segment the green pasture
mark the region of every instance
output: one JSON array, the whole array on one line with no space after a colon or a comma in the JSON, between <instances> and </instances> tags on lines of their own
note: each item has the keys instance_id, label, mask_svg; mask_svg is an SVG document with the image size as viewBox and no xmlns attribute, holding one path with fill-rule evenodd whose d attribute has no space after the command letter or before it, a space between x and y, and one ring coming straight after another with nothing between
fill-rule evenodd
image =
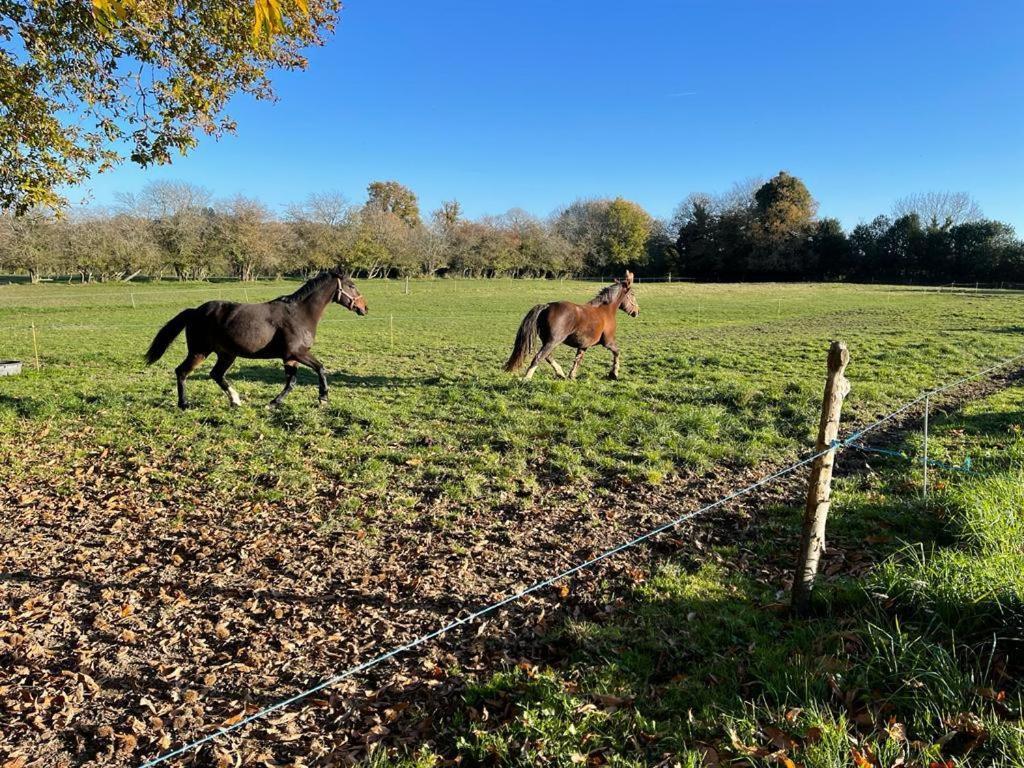
<instances>
[{"instance_id":1,"label":"green pasture","mask_svg":"<svg viewBox=\"0 0 1024 768\"><path fill-rule=\"evenodd\" d=\"M602 286L591 282L515 280L413 280L407 290L402 281L361 281L371 312L365 319L330 306L314 349L330 371L331 404L318 409L314 375L305 369L285 406L273 412L263 408L283 384L280 365L272 361L239 361L229 374L246 404L234 411L202 367L188 383L193 408L183 414L174 408L172 369L183 357L183 338L151 369L142 365L142 354L157 329L180 309L214 299L263 301L295 289L296 283L180 283L0 285L0 357L24 360L24 374L0 380L0 474L37 476L60 485L68 481L67 467L103 449L171 484L186 476L219 493L271 500L286 495L316 502L323 487L341 488L332 518L352 512L393 514L427 504L454 510L464 504L538 504L545 490L555 486L580 494L599 492L615 480L658 484L681 472L790 460L808 446L816 421L829 339L845 339L851 352L848 425L882 413L928 388L1024 350L1024 294L822 284L701 285L685 283L639 284L640 318L619 314L622 380L605 379L611 357L600 347L589 352L576 382L556 380L547 366L528 384L501 370L521 318L535 303L562 298L585 301ZM559 356L566 365L573 352L563 347Z\"/></svg>"}]
</instances>

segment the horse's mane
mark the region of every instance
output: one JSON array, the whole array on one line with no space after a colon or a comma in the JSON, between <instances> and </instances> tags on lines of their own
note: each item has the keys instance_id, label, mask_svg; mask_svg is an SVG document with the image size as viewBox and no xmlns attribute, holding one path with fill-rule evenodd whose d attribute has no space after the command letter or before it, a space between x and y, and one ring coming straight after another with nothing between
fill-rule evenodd
<instances>
[{"instance_id":1,"label":"horse's mane","mask_svg":"<svg viewBox=\"0 0 1024 768\"><path fill-rule=\"evenodd\" d=\"M322 287L329 280L336 279L336 275L328 271L324 271L309 280L291 294L278 297L272 300L276 302L293 303L300 302Z\"/></svg>"},{"instance_id":2,"label":"horse's mane","mask_svg":"<svg viewBox=\"0 0 1024 768\"><path fill-rule=\"evenodd\" d=\"M611 303L619 298L619 291L621 284L617 282L602 289L593 299L587 303L591 306L599 306Z\"/></svg>"}]
</instances>

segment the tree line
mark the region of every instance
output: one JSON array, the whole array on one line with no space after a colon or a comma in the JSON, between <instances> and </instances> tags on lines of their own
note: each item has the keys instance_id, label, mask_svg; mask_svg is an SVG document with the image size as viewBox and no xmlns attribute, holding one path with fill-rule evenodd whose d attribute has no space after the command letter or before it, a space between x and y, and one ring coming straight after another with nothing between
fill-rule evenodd
<instances>
[{"instance_id":1,"label":"tree line","mask_svg":"<svg viewBox=\"0 0 1024 768\"><path fill-rule=\"evenodd\" d=\"M898 201L892 212L846 232L835 218L817 218L817 204L801 180L783 171L769 181L744 181L724 195L690 194L668 221L657 220L636 203L621 198L576 200L543 220L518 208L497 216L466 218L458 202L449 200L424 216L414 192L395 180L370 183L365 200L357 205L336 193L314 194L277 215L261 201L243 196L217 201L205 189L183 182L153 181L138 194L120 196L116 206L56 216L41 208L0 216L0 270L27 273L33 281L56 275L76 275L84 282L167 275L187 281L228 274L244 281L276 275L308 275L336 265L361 276L559 277L612 275L628 268L640 275L673 275L704 280L828 280L941 282L962 281L1024 281L1024 245L1009 225L986 219L967 194L922 194Z\"/></svg>"}]
</instances>

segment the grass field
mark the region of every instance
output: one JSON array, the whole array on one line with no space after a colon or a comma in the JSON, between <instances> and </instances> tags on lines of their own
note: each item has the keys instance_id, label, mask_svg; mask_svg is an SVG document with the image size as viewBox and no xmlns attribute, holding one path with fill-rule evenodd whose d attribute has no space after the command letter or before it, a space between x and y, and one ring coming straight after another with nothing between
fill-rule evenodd
<instances>
[{"instance_id":1,"label":"grass field","mask_svg":"<svg viewBox=\"0 0 1024 768\"><path fill-rule=\"evenodd\" d=\"M852 352L844 424L864 423L932 387L1022 352L1024 294L833 285L638 285L640 318L619 318L622 381L606 380L610 355L598 348L587 355L578 382L557 381L546 368L528 383L500 371L520 321L531 305L560 297L586 301L601 286L580 282L439 280L359 283L371 310L363 319L331 306L314 349L330 370L331 405L318 409L313 375L306 370L282 409L263 408L282 386L280 365L242 360L229 374L246 403L234 411L203 369L190 382L191 410L175 409L172 369L184 352L181 340L151 369L140 358L156 330L180 309L213 298L260 300L292 291L295 283L0 286L0 357L25 360L26 373L0 382L0 597L0 689L17 725L0 737L0 758L35 757L41 765L132 764L292 692L504 594L793 460L809 447L817 422L828 342L842 338ZM724 530L695 523L651 564L647 549L621 558L467 638L454 637L410 659L395 678L353 685L202 755L199 764L251 765L394 759L421 743L425 765L457 753L472 762L630 765L700 759L699 744L756 762L767 727L780 727L790 709L801 709L789 732L819 728L832 746L796 753L807 767L841 765L843 718L861 710L832 710L821 695L822 667L793 661L818 650L823 624L789 624L771 614L791 565L796 512L784 504L766 520L731 510ZM827 645L845 669L921 647L892 639L898 628L865 609L866 566L897 552L899 539L932 541L936 523L901 469L891 480L847 480L837 530L851 542L837 573L854 579L828 596L836 614L861 609L849 648ZM964 514L962 546L934 559L904 557L870 571L895 602L963 615L964 588L985 592L1004 558L982 534L985 513L1001 524L1012 517L997 508ZM985 719L993 751L1008 766L1020 742L973 699L964 704ZM950 712L917 710L914 704L899 722L930 740ZM941 624L921 652L970 671L958 643L941 642ZM1003 446L1021 404L1013 400L990 438ZM951 576L958 557L979 563L974 586ZM868 686L894 668L856 672L854 687ZM887 526L886 546L865 555L863 541ZM921 761L943 753L928 743L903 753ZM960 460L959 427L947 436L951 460ZM883 750L872 722L861 746ZM479 726L495 700L508 711ZM992 613L978 612L974 630L990 628ZM598 621L608 604L628 607ZM990 686L988 667L974 677ZM685 648L671 644L685 628Z\"/></svg>"},{"instance_id":2,"label":"grass field","mask_svg":"<svg viewBox=\"0 0 1024 768\"><path fill-rule=\"evenodd\" d=\"M331 307L314 348L331 372L332 404L317 410L313 375L303 370L300 387L277 413L261 409L280 388L283 373L274 362L240 361L230 374L248 406L231 412L221 391L199 371L189 386L195 409L181 415L173 410L173 367L184 353L181 339L158 365L148 370L139 361L155 330L181 308L213 298L264 300L293 289L293 284L0 286L0 356L25 360L26 375L0 382L0 443L9 473L42 472L26 442L67 466L88 450L114 450L158 475L187 469L218 490L269 499L297 495L314 504L324 484L344 486L349 506L388 512L441 502L448 508L515 498L532 505L553 484L588 490L619 477L656 484L682 471L783 460L806 446L815 423L826 344L839 337L851 347L849 420L868 418L928 387L1020 350L1024 296L821 285L700 286L684 284L640 285L641 317L619 316L624 380L607 382L608 354L597 348L587 356L578 383L555 382L547 369L529 386L500 371L523 313L535 303L562 297L584 301L598 288L592 283L494 280L413 282L408 296L400 282L363 282L372 313L363 319ZM42 370L35 372L31 325L35 323ZM87 427L89 440L66 440Z\"/></svg>"}]
</instances>

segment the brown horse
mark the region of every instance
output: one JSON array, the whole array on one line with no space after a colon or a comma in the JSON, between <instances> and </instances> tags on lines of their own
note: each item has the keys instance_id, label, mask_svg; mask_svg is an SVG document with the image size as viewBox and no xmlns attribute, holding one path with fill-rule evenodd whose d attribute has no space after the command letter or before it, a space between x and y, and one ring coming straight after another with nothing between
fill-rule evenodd
<instances>
[{"instance_id":1,"label":"brown horse","mask_svg":"<svg viewBox=\"0 0 1024 768\"><path fill-rule=\"evenodd\" d=\"M146 354L147 365L157 362L180 332L185 329L188 351L185 360L176 368L178 408L186 409L185 380L211 353L217 353L217 361L210 375L228 396L232 407L242 404L239 395L226 379L225 374L237 357L268 359L280 358L284 361L285 387L270 405L279 405L294 386L298 364L307 365L318 375L320 403L328 401L328 387L324 366L310 353L318 324L327 306L333 301L360 315L367 315L367 304L350 279L333 270L324 272L310 280L293 293L265 303L254 304L214 301L180 312L158 332Z\"/></svg>"},{"instance_id":2,"label":"brown horse","mask_svg":"<svg viewBox=\"0 0 1024 768\"><path fill-rule=\"evenodd\" d=\"M624 279L604 288L589 302L583 305L566 301L537 305L527 313L518 331L512 353L505 365L505 371L515 371L531 353L535 335L539 335L542 345L527 369L525 379L531 379L538 366L546 360L560 378L565 378L565 374L556 360L551 355L555 348L563 343L578 350L568 375L568 379L574 379L586 350L598 343L611 351L614 361L607 377L618 379L620 353L615 341L616 311L621 310L633 317L639 316L639 307L632 289L634 275L627 270Z\"/></svg>"}]
</instances>

